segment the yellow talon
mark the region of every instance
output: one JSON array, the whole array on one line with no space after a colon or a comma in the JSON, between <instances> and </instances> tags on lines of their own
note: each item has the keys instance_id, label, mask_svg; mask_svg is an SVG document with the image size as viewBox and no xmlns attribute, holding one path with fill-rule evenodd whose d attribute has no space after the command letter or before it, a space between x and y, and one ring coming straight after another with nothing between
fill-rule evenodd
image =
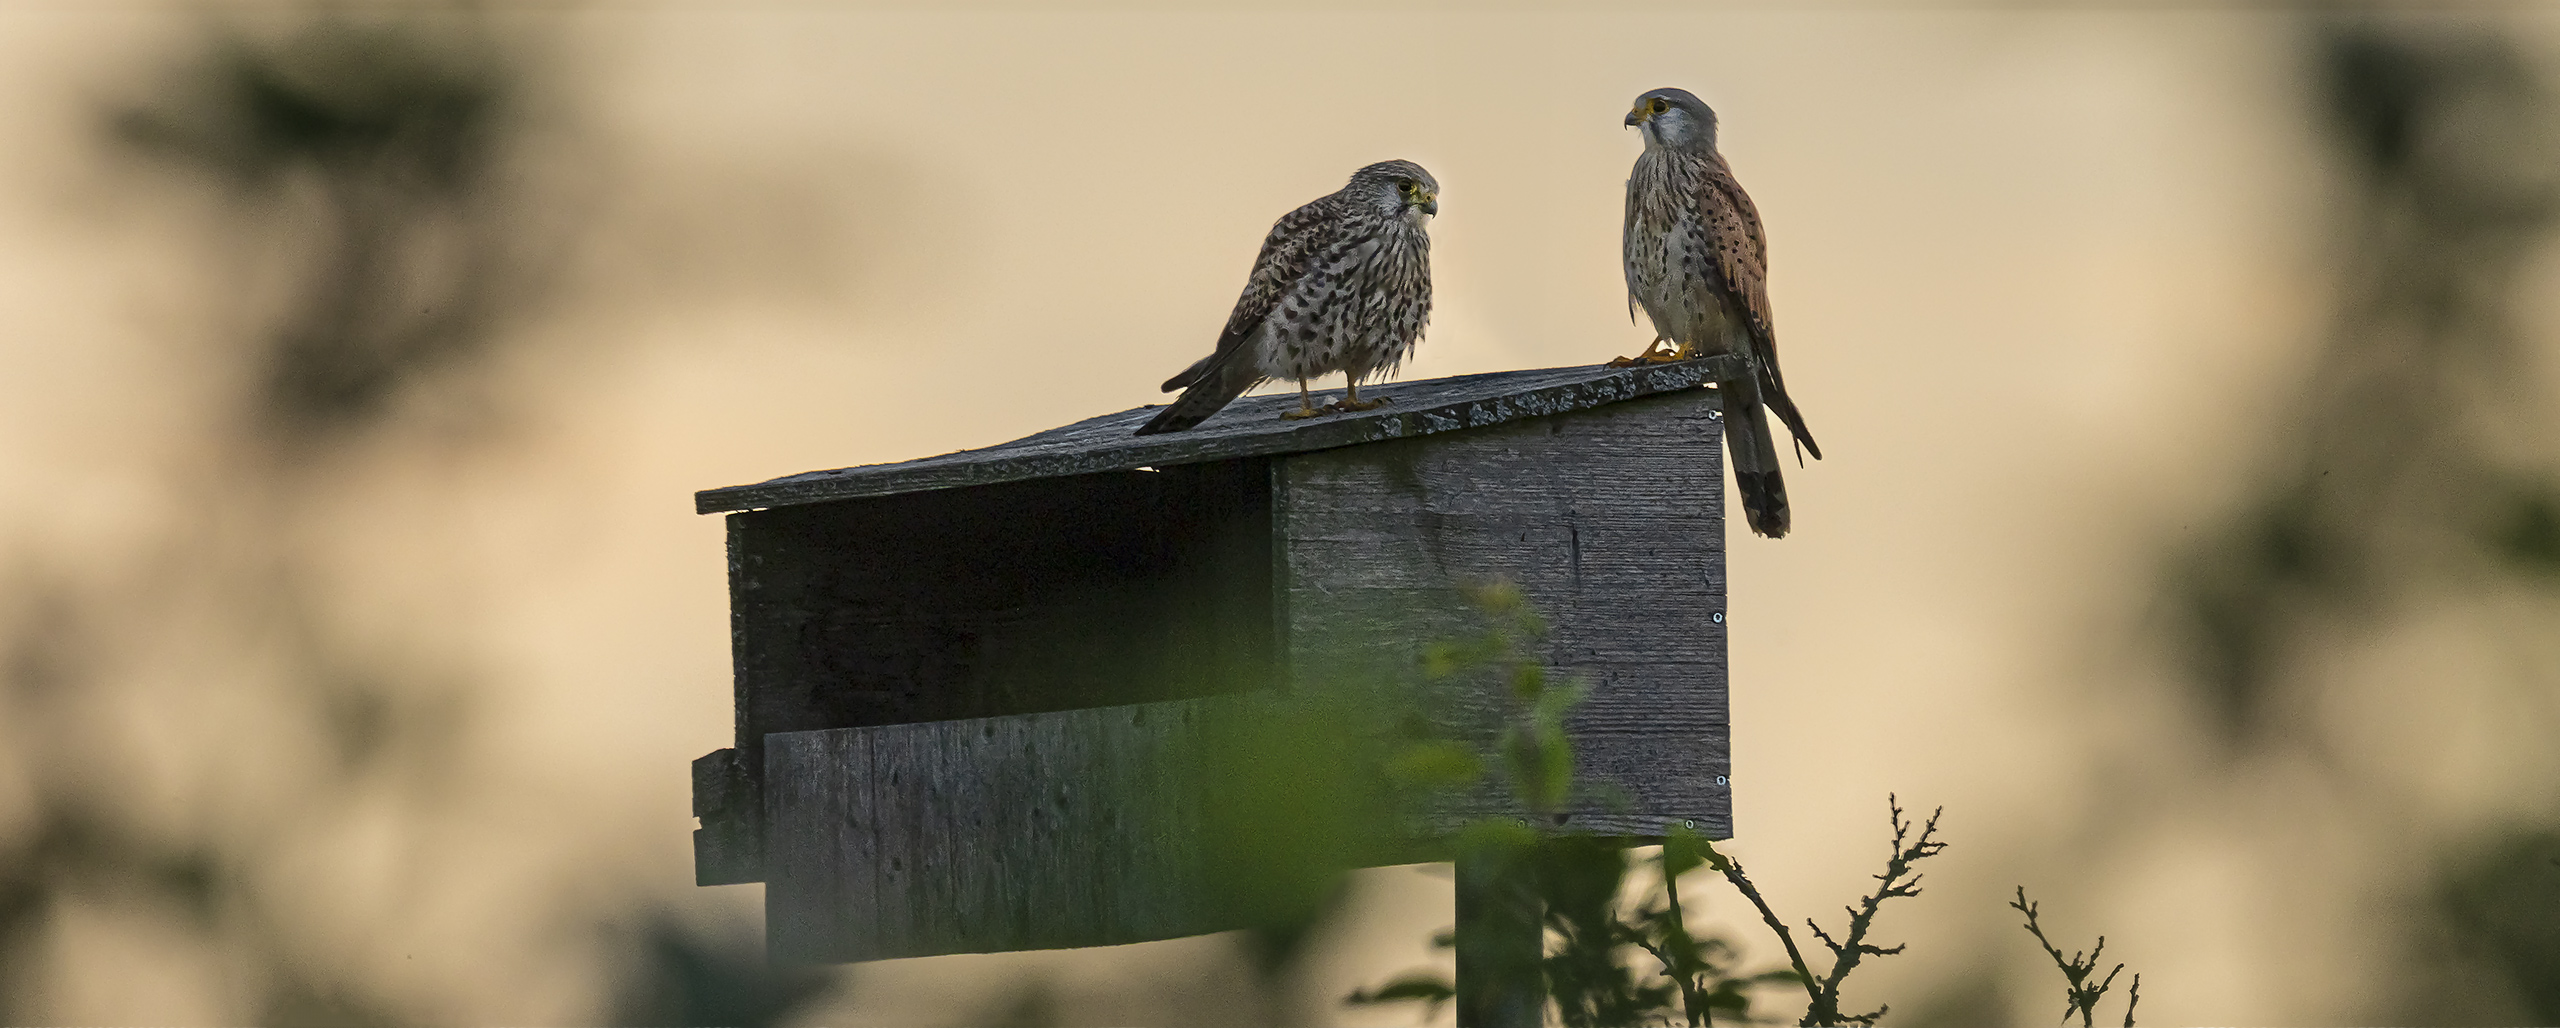
<instances>
[{"instance_id":1,"label":"yellow talon","mask_svg":"<svg viewBox=\"0 0 2560 1028\"><path fill-rule=\"evenodd\" d=\"M1608 362L1608 367L1621 368L1650 363L1669 363L1689 359L1689 347L1684 345L1670 350L1663 349L1667 340L1657 336L1647 350L1640 354L1630 357L1621 357Z\"/></svg>"}]
</instances>

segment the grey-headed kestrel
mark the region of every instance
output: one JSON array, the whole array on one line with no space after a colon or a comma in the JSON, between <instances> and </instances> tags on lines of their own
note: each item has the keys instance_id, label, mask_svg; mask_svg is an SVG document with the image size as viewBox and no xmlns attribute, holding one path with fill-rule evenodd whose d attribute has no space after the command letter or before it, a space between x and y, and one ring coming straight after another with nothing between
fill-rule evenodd
<instances>
[{"instance_id":1,"label":"grey-headed kestrel","mask_svg":"<svg viewBox=\"0 0 2560 1028\"><path fill-rule=\"evenodd\" d=\"M1641 128L1645 149L1635 162L1627 186L1622 252L1631 313L1640 305L1653 324L1657 338L1645 354L1620 362L1685 360L1696 356L1733 353L1751 357L1751 377L1718 381L1727 451L1750 528L1760 535L1779 539L1790 530L1790 513L1772 435L1763 407L1778 412L1802 452L1822 455L1785 388L1775 352L1772 312L1766 289L1767 243L1757 210L1718 151L1716 114L1685 89L1663 88L1639 96L1623 124Z\"/></svg>"},{"instance_id":2,"label":"grey-headed kestrel","mask_svg":"<svg viewBox=\"0 0 2560 1028\"><path fill-rule=\"evenodd\" d=\"M1411 351L1427 323L1431 294L1426 226L1437 210L1437 181L1418 164L1395 159L1360 168L1343 188L1280 217L1269 233L1213 353L1164 383L1162 389L1184 393L1136 432L1140 435L1182 430L1197 425L1253 386L1275 377L1300 383L1302 406L1281 416L1300 419L1328 411L1372 410L1384 400L1361 401L1356 390L1362 379L1391 372ZM1307 381L1336 371L1348 377L1347 397L1320 410L1313 406Z\"/></svg>"}]
</instances>

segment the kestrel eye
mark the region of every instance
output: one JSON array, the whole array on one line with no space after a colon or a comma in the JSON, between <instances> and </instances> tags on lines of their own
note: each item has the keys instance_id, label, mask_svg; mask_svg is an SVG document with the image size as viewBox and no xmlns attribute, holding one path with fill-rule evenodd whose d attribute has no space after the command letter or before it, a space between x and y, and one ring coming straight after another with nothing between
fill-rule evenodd
<instances>
[{"instance_id":1,"label":"kestrel eye","mask_svg":"<svg viewBox=\"0 0 2560 1028\"><path fill-rule=\"evenodd\" d=\"M1649 105L1650 112L1654 114L1661 114L1667 111L1667 102L1661 98L1654 98Z\"/></svg>"}]
</instances>

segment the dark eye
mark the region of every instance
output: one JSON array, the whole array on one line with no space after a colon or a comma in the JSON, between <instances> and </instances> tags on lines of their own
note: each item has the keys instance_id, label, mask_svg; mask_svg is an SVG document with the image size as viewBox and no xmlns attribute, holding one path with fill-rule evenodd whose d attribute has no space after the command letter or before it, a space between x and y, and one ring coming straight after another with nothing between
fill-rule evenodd
<instances>
[{"instance_id":1,"label":"dark eye","mask_svg":"<svg viewBox=\"0 0 2560 1028\"><path fill-rule=\"evenodd\" d=\"M1411 192L1415 187L1416 183L1413 180L1409 179L1399 179L1397 183L1399 190L1405 192Z\"/></svg>"},{"instance_id":2,"label":"dark eye","mask_svg":"<svg viewBox=\"0 0 2560 1028\"><path fill-rule=\"evenodd\" d=\"M1661 98L1655 98L1649 103L1650 112L1657 115L1667 112L1668 107L1667 102Z\"/></svg>"}]
</instances>

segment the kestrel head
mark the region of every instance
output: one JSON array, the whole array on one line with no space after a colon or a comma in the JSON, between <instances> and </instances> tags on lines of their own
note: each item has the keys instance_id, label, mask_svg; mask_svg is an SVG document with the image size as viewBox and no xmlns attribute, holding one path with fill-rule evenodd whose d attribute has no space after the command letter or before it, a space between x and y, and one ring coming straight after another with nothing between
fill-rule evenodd
<instances>
[{"instance_id":1,"label":"kestrel head","mask_svg":"<svg viewBox=\"0 0 2560 1028\"><path fill-rule=\"evenodd\" d=\"M1716 147L1717 119L1712 109L1690 92L1676 88L1659 88L1637 97L1623 124L1641 128L1648 148L1661 147L1700 153L1712 153Z\"/></svg>"},{"instance_id":2,"label":"kestrel head","mask_svg":"<svg viewBox=\"0 0 2560 1028\"><path fill-rule=\"evenodd\" d=\"M1419 165L1405 160L1389 160L1362 168L1352 176L1346 191L1355 197L1373 204L1379 213L1392 217L1401 215L1413 219L1417 225L1437 213L1438 186L1435 179Z\"/></svg>"}]
</instances>

